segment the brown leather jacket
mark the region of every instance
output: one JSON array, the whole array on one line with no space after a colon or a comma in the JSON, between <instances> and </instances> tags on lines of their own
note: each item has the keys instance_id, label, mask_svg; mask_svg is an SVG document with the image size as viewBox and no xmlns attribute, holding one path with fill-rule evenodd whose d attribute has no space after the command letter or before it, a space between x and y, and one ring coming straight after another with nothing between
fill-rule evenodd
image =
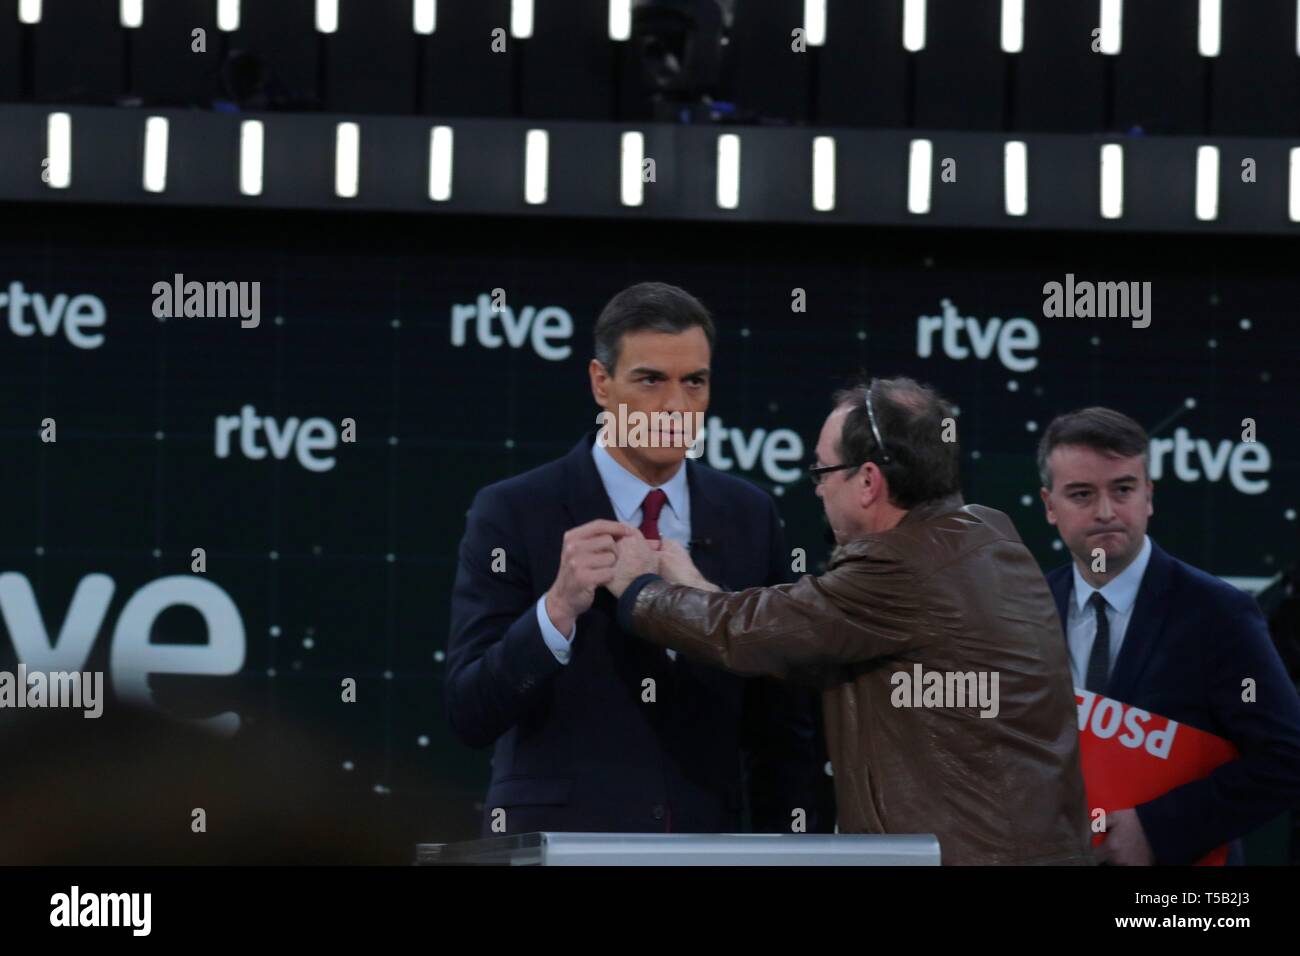
<instances>
[{"instance_id":1,"label":"brown leather jacket","mask_svg":"<svg viewBox=\"0 0 1300 956\"><path fill-rule=\"evenodd\" d=\"M1087 812L1079 760L1076 702L1057 610L1043 576L1006 514L953 497L912 508L895 529L866 536L834 550L827 574L803 577L793 584L728 593L702 591L644 575L625 591L619 611L624 627L652 641L742 675L770 675L816 683L822 690L826 735L833 766L840 833L935 833L944 863L954 864L1093 863Z\"/></svg>"}]
</instances>

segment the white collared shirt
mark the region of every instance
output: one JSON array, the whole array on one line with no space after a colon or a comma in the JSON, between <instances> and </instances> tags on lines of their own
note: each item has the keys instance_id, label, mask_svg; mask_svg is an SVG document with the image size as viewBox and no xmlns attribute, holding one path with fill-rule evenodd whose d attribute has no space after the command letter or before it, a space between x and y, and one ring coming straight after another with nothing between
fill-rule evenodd
<instances>
[{"instance_id":1,"label":"white collared shirt","mask_svg":"<svg viewBox=\"0 0 1300 956\"><path fill-rule=\"evenodd\" d=\"M1107 604L1105 610L1109 627L1109 661L1108 674L1113 673L1151 553L1151 541L1144 534L1144 543L1139 553L1130 565L1099 589L1095 588L1084 579L1076 562L1072 563L1073 582L1071 596L1067 601L1067 619L1066 626L1074 686L1081 689L1086 687L1087 668L1096 634L1096 612L1088 605L1093 593L1100 593Z\"/></svg>"},{"instance_id":2,"label":"white collared shirt","mask_svg":"<svg viewBox=\"0 0 1300 956\"><path fill-rule=\"evenodd\" d=\"M603 486L609 498L617 520L639 529L645 497L655 488L620 465L597 440L592 446L592 456ZM660 487L668 498L658 518L658 527L661 539L673 540L688 549L691 535L689 485L687 479L687 471L684 460L676 473ZM545 610L545 594L537 602L537 618L544 640L561 664L568 664L571 652L571 642L576 633L576 623L567 640L551 622ZM676 660L676 652L666 648L668 658Z\"/></svg>"}]
</instances>

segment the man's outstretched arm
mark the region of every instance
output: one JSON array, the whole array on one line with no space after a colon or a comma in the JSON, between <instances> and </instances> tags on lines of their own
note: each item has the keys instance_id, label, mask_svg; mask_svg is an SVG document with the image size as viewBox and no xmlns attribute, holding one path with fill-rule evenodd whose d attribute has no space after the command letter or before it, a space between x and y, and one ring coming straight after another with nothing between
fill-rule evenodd
<instances>
[{"instance_id":1,"label":"man's outstretched arm","mask_svg":"<svg viewBox=\"0 0 1300 956\"><path fill-rule=\"evenodd\" d=\"M671 584L657 575L658 557L638 535L630 535L618 543L619 562L609 588L619 599L619 626L652 642L679 651L738 674L787 678L793 674L900 652L913 641L915 602L906 600L910 576L900 560L884 547L868 558L842 565L819 577L808 575L791 584L726 593Z\"/></svg>"}]
</instances>

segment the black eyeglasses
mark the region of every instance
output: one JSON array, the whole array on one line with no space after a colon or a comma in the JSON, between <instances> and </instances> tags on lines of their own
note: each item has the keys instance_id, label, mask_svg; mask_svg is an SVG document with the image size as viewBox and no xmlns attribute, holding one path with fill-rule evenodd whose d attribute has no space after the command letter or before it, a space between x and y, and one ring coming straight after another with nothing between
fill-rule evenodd
<instances>
[{"instance_id":1,"label":"black eyeglasses","mask_svg":"<svg viewBox=\"0 0 1300 956\"><path fill-rule=\"evenodd\" d=\"M827 474L842 470L853 468L860 468L862 463L856 464L843 464L835 465L815 466L807 468L807 473L814 486L821 484Z\"/></svg>"},{"instance_id":2,"label":"black eyeglasses","mask_svg":"<svg viewBox=\"0 0 1300 956\"><path fill-rule=\"evenodd\" d=\"M870 424L877 447L880 452L880 463L887 464L891 462L892 458L885 449L875 418L871 397L871 393L874 386L874 379L866 391L865 403L867 410ZM815 466L807 468L807 474L814 485L820 485L827 474L842 470L860 468L864 463Z\"/></svg>"}]
</instances>

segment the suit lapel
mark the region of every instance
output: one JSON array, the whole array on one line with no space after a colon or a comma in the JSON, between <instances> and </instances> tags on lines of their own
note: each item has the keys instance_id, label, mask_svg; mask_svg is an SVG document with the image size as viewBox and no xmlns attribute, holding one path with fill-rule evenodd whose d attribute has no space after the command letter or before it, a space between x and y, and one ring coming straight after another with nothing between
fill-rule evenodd
<instances>
[{"instance_id":1,"label":"suit lapel","mask_svg":"<svg viewBox=\"0 0 1300 956\"><path fill-rule=\"evenodd\" d=\"M1139 588L1135 604L1114 669L1107 683L1106 696L1125 702L1131 700L1145 666L1155 648L1162 639L1170 608L1166 597L1172 577L1173 560L1152 541L1152 549L1148 565Z\"/></svg>"},{"instance_id":2,"label":"suit lapel","mask_svg":"<svg viewBox=\"0 0 1300 956\"><path fill-rule=\"evenodd\" d=\"M729 511L726 500L719 494L712 474L692 460L686 459L688 483L690 489L691 553L692 560L705 578L728 591L731 585L727 580L726 554L723 542L729 525L728 519Z\"/></svg>"},{"instance_id":3,"label":"suit lapel","mask_svg":"<svg viewBox=\"0 0 1300 956\"><path fill-rule=\"evenodd\" d=\"M573 528L597 519L617 520L609 497L601 481L591 453L595 432L585 437L565 458L566 486L566 505Z\"/></svg>"},{"instance_id":4,"label":"suit lapel","mask_svg":"<svg viewBox=\"0 0 1300 956\"><path fill-rule=\"evenodd\" d=\"M728 533L731 527L729 503L719 488L716 474L688 458L685 462L690 493L691 559L703 577L726 591L732 590L734 585L729 579L728 544L735 544L735 536ZM679 653L675 663L674 680L690 680L716 689L736 679L723 671L706 664L694 662Z\"/></svg>"}]
</instances>

